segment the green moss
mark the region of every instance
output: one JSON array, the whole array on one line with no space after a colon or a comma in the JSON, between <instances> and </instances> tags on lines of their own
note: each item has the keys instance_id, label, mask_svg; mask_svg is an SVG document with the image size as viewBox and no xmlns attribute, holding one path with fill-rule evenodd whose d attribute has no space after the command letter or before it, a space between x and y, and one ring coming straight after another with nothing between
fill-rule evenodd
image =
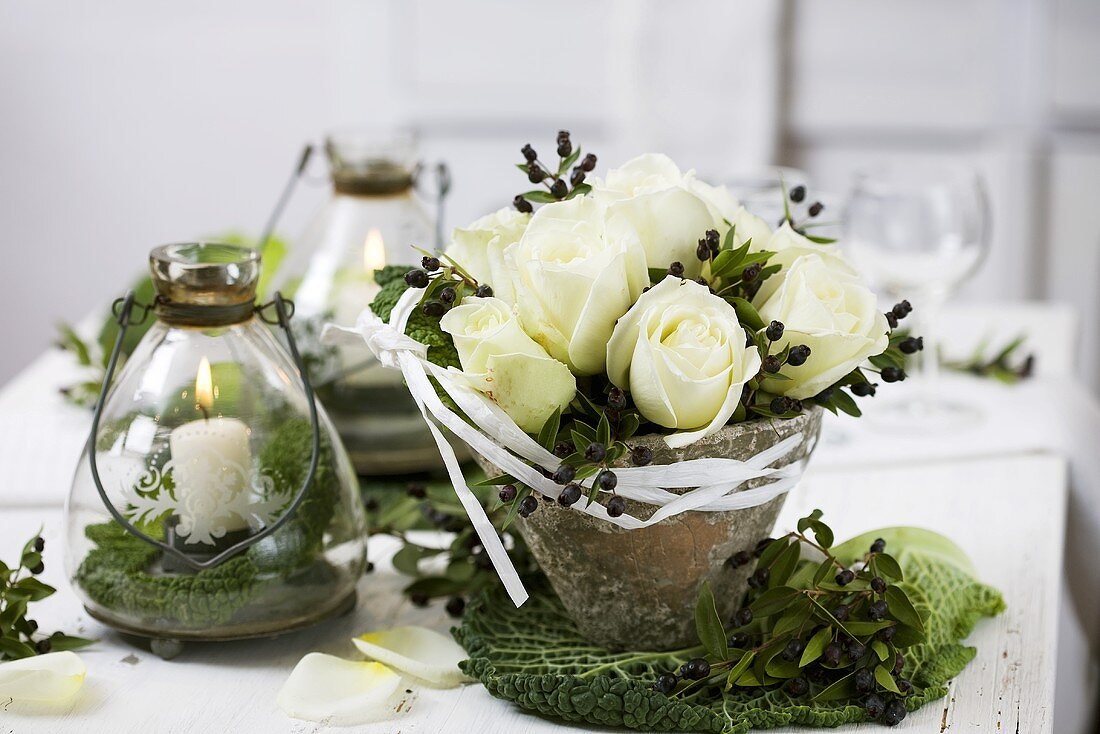
<instances>
[{"instance_id":1,"label":"green moss","mask_svg":"<svg viewBox=\"0 0 1100 734\"><path fill-rule=\"evenodd\" d=\"M218 566L191 574L151 573L152 565L162 556L159 550L134 537L114 522L86 527L86 535L95 545L79 567L75 579L93 602L122 616L149 620L154 624L167 624L198 628L225 624L270 588L320 560L324 533L332 521L339 501L340 488L331 446L324 442L314 482L296 514L277 533ZM260 453L259 460L263 472L273 478L277 487L293 495L300 487L309 465L312 435L309 421L297 419L282 423Z\"/></svg>"}]
</instances>

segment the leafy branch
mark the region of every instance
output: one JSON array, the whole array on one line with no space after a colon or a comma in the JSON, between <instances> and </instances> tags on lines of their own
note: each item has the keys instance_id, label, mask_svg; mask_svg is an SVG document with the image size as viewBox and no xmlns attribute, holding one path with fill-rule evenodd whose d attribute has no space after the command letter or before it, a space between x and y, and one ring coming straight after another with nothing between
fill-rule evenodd
<instances>
[{"instance_id":1,"label":"leafy branch","mask_svg":"<svg viewBox=\"0 0 1100 734\"><path fill-rule=\"evenodd\" d=\"M29 604L50 597L57 590L36 578L45 569L42 557L46 542L37 533L23 547L18 564L12 568L0 560L0 659L19 659L50 652L79 649L95 641L56 632L48 636L40 633L38 623L27 616Z\"/></svg>"}]
</instances>

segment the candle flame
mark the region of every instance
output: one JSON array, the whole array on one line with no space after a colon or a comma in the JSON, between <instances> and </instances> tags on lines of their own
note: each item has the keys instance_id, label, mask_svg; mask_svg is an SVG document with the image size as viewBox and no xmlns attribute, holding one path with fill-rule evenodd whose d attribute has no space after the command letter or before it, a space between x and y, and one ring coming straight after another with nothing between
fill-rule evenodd
<instances>
[{"instance_id":1,"label":"candle flame","mask_svg":"<svg viewBox=\"0 0 1100 734\"><path fill-rule=\"evenodd\" d=\"M386 263L384 242L379 228L371 228L368 232L364 243L363 252L363 258L364 268L368 273L382 269Z\"/></svg>"},{"instance_id":2,"label":"candle flame","mask_svg":"<svg viewBox=\"0 0 1100 734\"><path fill-rule=\"evenodd\" d=\"M196 403L204 412L209 410L213 407L214 397L214 391L212 380L211 368L208 359L204 356L201 360L197 372L195 386L195 391Z\"/></svg>"}]
</instances>

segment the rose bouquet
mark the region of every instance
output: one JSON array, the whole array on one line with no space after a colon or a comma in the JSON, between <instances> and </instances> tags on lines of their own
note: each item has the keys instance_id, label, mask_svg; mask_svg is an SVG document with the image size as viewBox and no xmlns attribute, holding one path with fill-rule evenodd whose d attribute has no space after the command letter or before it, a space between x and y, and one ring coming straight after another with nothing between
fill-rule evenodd
<instances>
[{"instance_id":1,"label":"rose bouquet","mask_svg":"<svg viewBox=\"0 0 1100 734\"><path fill-rule=\"evenodd\" d=\"M512 205L456 231L443 254L425 253L421 267L389 280L355 328L383 364L401 369L447 460L450 451L436 423L470 443L552 585L584 634L608 646L672 647L694 637L694 602L704 581L732 606L744 591L748 572L726 561L749 540L765 536L817 440L822 409L860 415L855 398L873 397L879 382L904 380L905 357L921 347L920 339L891 333L911 309L906 301L883 313L868 287L831 240L811 234L822 204L808 201L803 186L784 193L784 219L774 228L745 209L725 188L707 184L661 155L642 155L598 178L595 155L581 156L564 130L557 138L558 165L543 164L529 144L518 167L540 188L517 195ZM450 455L451 480L514 601L526 598L497 537Z\"/></svg>"}]
</instances>

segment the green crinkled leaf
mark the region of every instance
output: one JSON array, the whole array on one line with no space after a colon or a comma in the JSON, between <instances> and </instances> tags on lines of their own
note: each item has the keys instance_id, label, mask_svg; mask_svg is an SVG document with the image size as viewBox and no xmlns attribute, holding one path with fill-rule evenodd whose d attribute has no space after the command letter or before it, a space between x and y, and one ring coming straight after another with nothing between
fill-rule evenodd
<instances>
[{"instance_id":1,"label":"green crinkled leaf","mask_svg":"<svg viewBox=\"0 0 1100 734\"><path fill-rule=\"evenodd\" d=\"M830 727L867 720L863 708L846 696L843 685L819 698L791 698L779 688L757 689L708 687L681 698L671 698L650 689L655 678L700 653L701 647L666 653L610 652L592 645L583 638L544 579L530 584L531 599L516 610L499 587L484 594L471 605L455 635L471 656L460 667L478 680L494 695L539 714L571 722L649 730L727 734L792 725ZM995 615L1005 608L999 592L976 581L957 564L944 560L941 554L905 550L897 556L905 571L907 596L925 620L927 640L906 650L906 676L915 687L906 704L911 711L946 694L945 684L972 660L977 650L960 644L981 617ZM823 690L815 686L810 692L817 695Z\"/></svg>"}]
</instances>

